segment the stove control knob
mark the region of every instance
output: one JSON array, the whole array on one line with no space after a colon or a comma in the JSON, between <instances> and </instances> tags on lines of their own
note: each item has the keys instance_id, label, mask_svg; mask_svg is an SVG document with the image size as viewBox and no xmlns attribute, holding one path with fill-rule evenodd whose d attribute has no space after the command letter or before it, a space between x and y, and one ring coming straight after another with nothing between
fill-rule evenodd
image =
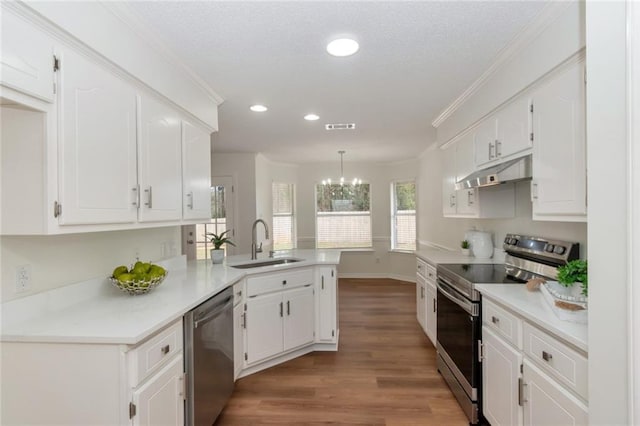
<instances>
[{"instance_id":1,"label":"stove control knob","mask_svg":"<svg viewBox=\"0 0 640 426\"><path fill-rule=\"evenodd\" d=\"M504 244L511 244L510 241L512 240L508 237L505 237L504 242Z\"/></svg>"},{"instance_id":2,"label":"stove control knob","mask_svg":"<svg viewBox=\"0 0 640 426\"><path fill-rule=\"evenodd\" d=\"M510 244L513 245L517 245L518 241L518 240L519 239L513 238L510 240Z\"/></svg>"},{"instance_id":3,"label":"stove control knob","mask_svg":"<svg viewBox=\"0 0 640 426\"><path fill-rule=\"evenodd\" d=\"M564 254L566 250L565 247L561 246L556 246L554 250L554 254L555 253L559 255L560 255Z\"/></svg>"},{"instance_id":4,"label":"stove control knob","mask_svg":"<svg viewBox=\"0 0 640 426\"><path fill-rule=\"evenodd\" d=\"M555 246L552 244L547 244L545 248L545 251L549 253L555 252L554 251Z\"/></svg>"}]
</instances>

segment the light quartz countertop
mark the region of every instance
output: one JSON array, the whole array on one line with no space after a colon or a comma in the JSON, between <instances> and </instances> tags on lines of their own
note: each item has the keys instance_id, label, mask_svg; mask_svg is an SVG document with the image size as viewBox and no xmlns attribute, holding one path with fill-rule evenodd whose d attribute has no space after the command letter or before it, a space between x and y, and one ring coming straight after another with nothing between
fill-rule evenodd
<instances>
[{"instance_id":1,"label":"light quartz countertop","mask_svg":"<svg viewBox=\"0 0 640 426\"><path fill-rule=\"evenodd\" d=\"M248 255L231 256L222 264L213 266L210 260L187 262L181 257L158 263L164 266L169 272L163 283L147 294L132 296L114 287L106 277L75 284L4 303L1 307L2 320L0 342L37 342L58 343L62 342L136 345L155 332L180 318L188 311L248 275L282 271L295 268L317 265L337 265L340 261L340 250L295 250L276 257L293 257L304 260L294 263L237 270L229 265L250 262ZM262 255L257 261L271 260Z\"/></svg>"},{"instance_id":2,"label":"light quartz countertop","mask_svg":"<svg viewBox=\"0 0 640 426\"><path fill-rule=\"evenodd\" d=\"M584 352L588 352L587 329L587 324L576 323L559 319L544 299L540 290L528 291L524 284L478 284L474 287L481 293L483 298L489 299L513 311L531 323L553 334Z\"/></svg>"},{"instance_id":3,"label":"light quartz countertop","mask_svg":"<svg viewBox=\"0 0 640 426\"><path fill-rule=\"evenodd\" d=\"M416 251L416 256L428 263L434 266L438 264L466 263L485 264L504 263L504 252L501 250L494 250L494 254L492 258L488 259L479 259L472 256L465 256L459 251L451 251L434 248L424 248Z\"/></svg>"}]
</instances>

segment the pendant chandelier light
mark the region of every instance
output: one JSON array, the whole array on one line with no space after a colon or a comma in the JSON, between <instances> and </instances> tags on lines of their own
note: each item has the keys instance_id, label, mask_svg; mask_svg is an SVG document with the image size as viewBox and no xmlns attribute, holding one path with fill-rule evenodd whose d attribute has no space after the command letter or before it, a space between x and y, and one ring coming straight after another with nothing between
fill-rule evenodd
<instances>
[{"instance_id":1,"label":"pendant chandelier light","mask_svg":"<svg viewBox=\"0 0 640 426\"><path fill-rule=\"evenodd\" d=\"M342 150L338 151L338 153L340 156L340 176L338 184L343 185L345 184L345 182L343 167L343 155L344 155L346 151ZM362 180L356 177L350 181L351 186L352 185L358 185L362 183ZM331 178L327 178L322 180L322 184L325 185L330 185L333 183L332 182Z\"/></svg>"}]
</instances>

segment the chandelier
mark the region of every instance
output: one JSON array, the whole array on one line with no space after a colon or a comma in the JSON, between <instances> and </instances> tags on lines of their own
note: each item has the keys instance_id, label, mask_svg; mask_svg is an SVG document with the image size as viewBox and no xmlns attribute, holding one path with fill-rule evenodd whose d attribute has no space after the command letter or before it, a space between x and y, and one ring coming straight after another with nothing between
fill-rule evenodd
<instances>
[{"instance_id":1,"label":"chandelier","mask_svg":"<svg viewBox=\"0 0 640 426\"><path fill-rule=\"evenodd\" d=\"M343 155L344 155L346 151L342 150L341 150L337 152L340 156L340 173L339 184L344 186L345 182L343 167ZM356 177L354 177L350 182L351 185L358 185L362 183L362 180ZM332 182L331 178L327 178L322 180L322 184L325 185L330 185L333 183Z\"/></svg>"}]
</instances>

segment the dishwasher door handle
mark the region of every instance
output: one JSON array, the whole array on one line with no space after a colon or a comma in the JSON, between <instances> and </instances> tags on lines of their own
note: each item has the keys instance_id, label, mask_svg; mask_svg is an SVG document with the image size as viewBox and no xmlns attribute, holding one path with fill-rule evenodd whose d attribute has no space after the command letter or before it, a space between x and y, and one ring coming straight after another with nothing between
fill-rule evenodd
<instances>
[{"instance_id":1,"label":"dishwasher door handle","mask_svg":"<svg viewBox=\"0 0 640 426\"><path fill-rule=\"evenodd\" d=\"M229 296L222 305L218 305L218 307L214 310L204 317L194 321L194 328L198 328L201 325L213 319L230 307L233 303L233 297Z\"/></svg>"}]
</instances>

